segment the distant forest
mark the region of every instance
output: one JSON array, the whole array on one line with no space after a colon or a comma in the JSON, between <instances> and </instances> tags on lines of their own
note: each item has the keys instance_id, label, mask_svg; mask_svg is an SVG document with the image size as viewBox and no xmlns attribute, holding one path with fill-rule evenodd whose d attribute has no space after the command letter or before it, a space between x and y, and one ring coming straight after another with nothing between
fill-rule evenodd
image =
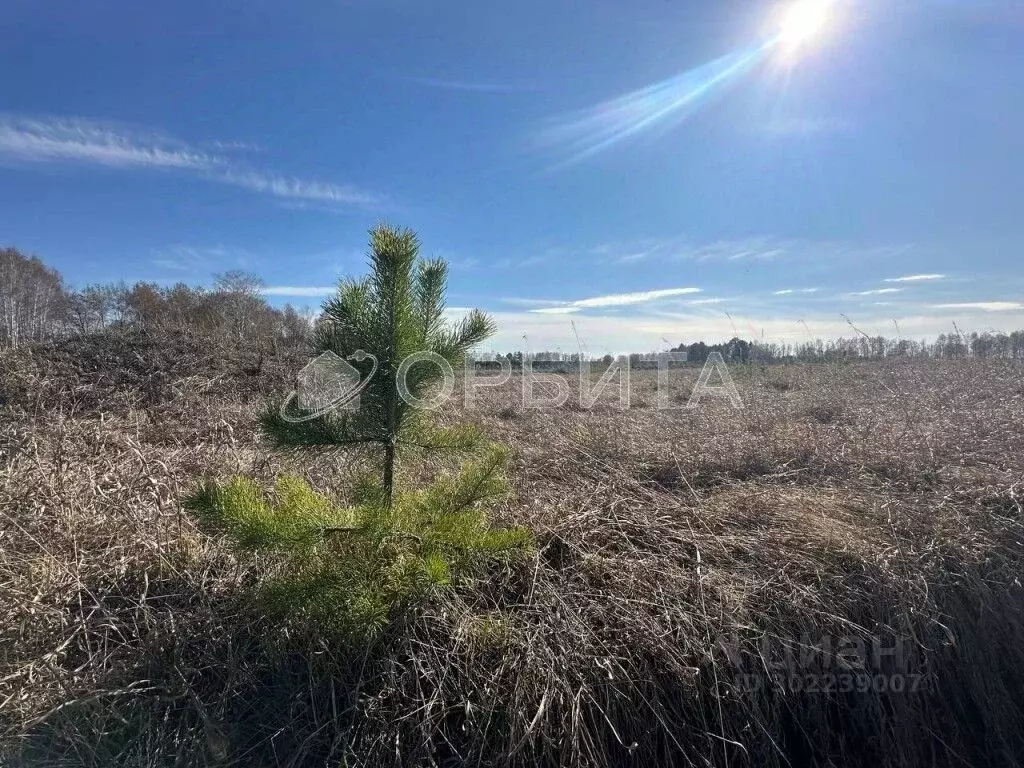
<instances>
[{"instance_id":1,"label":"distant forest","mask_svg":"<svg viewBox=\"0 0 1024 768\"><path fill-rule=\"evenodd\" d=\"M62 337L129 330L144 332L155 336L184 334L203 337L216 345L241 344L253 348L272 348L281 344L294 346L306 342L315 319L290 306L280 309L269 306L262 294L263 282L259 277L242 271L232 271L216 275L213 288L191 287L182 282L167 288L151 282L95 284L76 291L68 288L60 274L33 256L26 255L14 248L0 249L0 350L10 350Z\"/></svg>"},{"instance_id":2,"label":"distant forest","mask_svg":"<svg viewBox=\"0 0 1024 768\"><path fill-rule=\"evenodd\" d=\"M237 270L216 275L213 288L194 287L181 283L168 287L149 282L93 284L76 291L68 287L59 272L15 248L1 248L0 253L0 350L9 350L63 337L130 330L157 336L170 334L202 337L214 345L234 344L269 353L282 346L293 348L306 344L318 318L288 305L280 310L269 305L262 294L264 283L258 276ZM1024 359L1024 331L965 333L956 328L929 341L866 335L851 325L851 337L822 340L809 338L805 341L790 343L745 340L737 337L719 345L696 341L659 352L633 353L627 356L633 367L654 367L659 359L683 356L690 362L703 363L713 351L733 363L812 362L854 358L869 359L904 357L949 359L968 358ZM578 362L582 355L547 351L529 353L517 352L476 354L477 363L497 367L500 356L518 369L527 360L547 369ZM591 358L611 365L613 356Z\"/></svg>"}]
</instances>

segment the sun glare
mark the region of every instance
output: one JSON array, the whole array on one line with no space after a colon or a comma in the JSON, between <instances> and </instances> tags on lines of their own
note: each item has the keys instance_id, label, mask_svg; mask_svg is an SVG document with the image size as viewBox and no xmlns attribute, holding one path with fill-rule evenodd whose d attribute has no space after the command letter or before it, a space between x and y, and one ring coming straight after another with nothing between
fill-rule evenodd
<instances>
[{"instance_id":1,"label":"sun glare","mask_svg":"<svg viewBox=\"0 0 1024 768\"><path fill-rule=\"evenodd\" d=\"M782 11L781 26L778 35L778 41L789 48L802 46L820 37L828 21L831 4L830 0L794 0Z\"/></svg>"}]
</instances>

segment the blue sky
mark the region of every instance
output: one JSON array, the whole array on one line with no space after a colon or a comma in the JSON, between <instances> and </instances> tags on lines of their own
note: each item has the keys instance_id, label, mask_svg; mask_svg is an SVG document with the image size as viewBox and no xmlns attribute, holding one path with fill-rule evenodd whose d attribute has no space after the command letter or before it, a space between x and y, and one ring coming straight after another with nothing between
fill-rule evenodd
<instances>
[{"instance_id":1,"label":"blue sky","mask_svg":"<svg viewBox=\"0 0 1024 768\"><path fill-rule=\"evenodd\" d=\"M665 343L743 335L783 341L849 332L841 313L866 330L922 336L953 329L1024 328L1024 133L1024 5L1019 0L835 1L821 35L796 49L772 43L785 3L525 0L516 3L373 0L137 3L4 0L0 19L0 241L36 253L76 285L108 280L209 283L212 273L239 267L262 275L274 302L316 306L340 275L363 272L366 230L382 219L418 230L427 255L445 256L452 263L451 307L479 306L496 314L501 330L494 347L573 347L572 319L593 352L664 348Z\"/></svg>"}]
</instances>

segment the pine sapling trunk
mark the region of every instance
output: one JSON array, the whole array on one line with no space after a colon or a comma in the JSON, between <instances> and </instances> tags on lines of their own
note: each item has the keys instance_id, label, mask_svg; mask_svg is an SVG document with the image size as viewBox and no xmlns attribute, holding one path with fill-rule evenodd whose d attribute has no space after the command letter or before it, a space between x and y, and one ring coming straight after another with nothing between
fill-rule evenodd
<instances>
[{"instance_id":1,"label":"pine sapling trunk","mask_svg":"<svg viewBox=\"0 0 1024 768\"><path fill-rule=\"evenodd\" d=\"M383 470L383 484L386 506L390 510L393 504L394 488L394 468L396 456L395 442L393 440L385 443L384 463Z\"/></svg>"}]
</instances>

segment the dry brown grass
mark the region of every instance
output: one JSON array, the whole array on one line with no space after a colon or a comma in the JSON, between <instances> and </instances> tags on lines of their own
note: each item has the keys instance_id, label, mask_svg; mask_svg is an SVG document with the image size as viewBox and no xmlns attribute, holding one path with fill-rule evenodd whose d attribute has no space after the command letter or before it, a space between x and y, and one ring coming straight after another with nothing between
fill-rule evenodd
<instances>
[{"instance_id":1,"label":"dry brown grass","mask_svg":"<svg viewBox=\"0 0 1024 768\"><path fill-rule=\"evenodd\" d=\"M1024 403L1019 366L904 362L734 371L748 408L736 412L710 400L697 411L658 411L652 380L640 378L635 389L646 407L621 412L610 397L590 409L523 410L515 384L482 391L475 412L444 417L472 418L516 450L515 497L499 512L506 522L531 525L541 542L538 557L525 566L487 573L416 608L373 648L347 649L267 623L246 598L261 566L241 564L182 513L179 499L201 475L247 474L266 480L284 469L304 474L320 489L344 493L355 461L339 453L275 454L260 443L253 427L259 399L225 379L184 378L158 404L71 408L0 409L0 728L9 759L37 765L656 765L984 766L1024 764L1024 509ZM841 636L901 642L905 653L867 671L923 675L922 690L808 693L764 674L777 649ZM788 674L826 674L838 671L804 647L806 658ZM679 371L667 402L685 402L697 371ZM410 466L409 475L429 475L430 466ZM842 418L820 418L827 405Z\"/></svg>"}]
</instances>

